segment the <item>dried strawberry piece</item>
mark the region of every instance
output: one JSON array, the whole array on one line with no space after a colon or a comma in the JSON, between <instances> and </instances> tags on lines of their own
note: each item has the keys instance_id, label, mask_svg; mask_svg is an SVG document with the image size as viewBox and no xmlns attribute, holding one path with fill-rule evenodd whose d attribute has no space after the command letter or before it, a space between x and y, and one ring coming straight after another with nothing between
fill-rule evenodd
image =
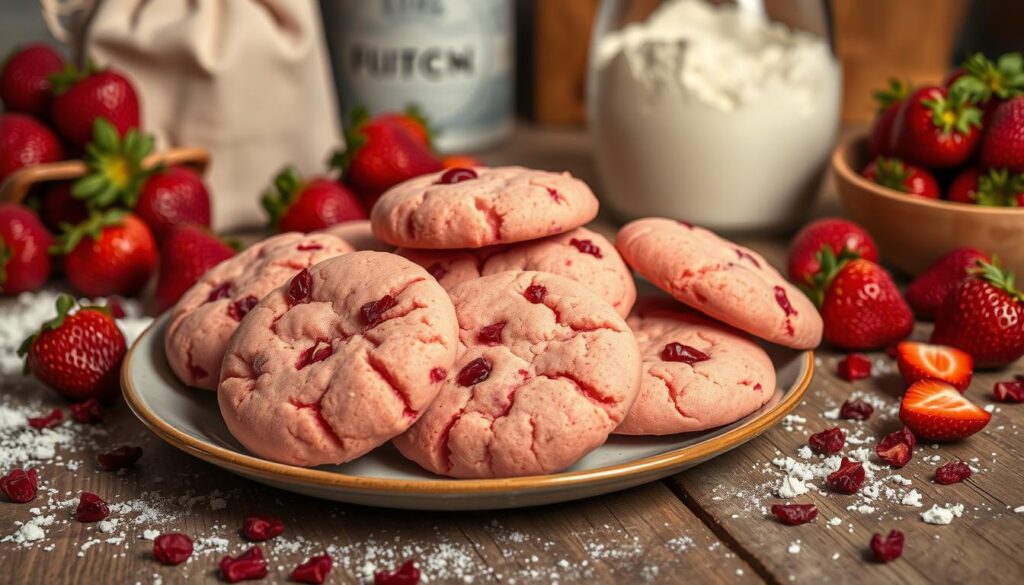
<instances>
[{"instance_id":1,"label":"dried strawberry piece","mask_svg":"<svg viewBox=\"0 0 1024 585\"><path fill-rule=\"evenodd\" d=\"M815 504L776 504L771 507L771 513L783 523L789 525L799 525L807 523L815 519L818 514L818 510Z\"/></svg>"},{"instance_id":2,"label":"dried strawberry piece","mask_svg":"<svg viewBox=\"0 0 1024 585\"><path fill-rule=\"evenodd\" d=\"M847 420L857 420L861 421L866 420L873 414L874 410L873 406L866 402L861 400L856 400L852 401L848 400L841 405L839 413L840 418Z\"/></svg>"},{"instance_id":3,"label":"dried strawberry piece","mask_svg":"<svg viewBox=\"0 0 1024 585\"><path fill-rule=\"evenodd\" d=\"M872 369L872 365L869 359L862 354L856 353L851 353L837 364L837 371L839 376L848 381L853 381L870 377Z\"/></svg>"},{"instance_id":4,"label":"dried strawberry piece","mask_svg":"<svg viewBox=\"0 0 1024 585\"><path fill-rule=\"evenodd\" d=\"M436 184L454 184L478 178L477 173L472 169L460 167L457 167L446 170L440 177Z\"/></svg>"},{"instance_id":5,"label":"dried strawberry piece","mask_svg":"<svg viewBox=\"0 0 1024 585\"><path fill-rule=\"evenodd\" d=\"M310 251L321 250L324 248L321 244L313 242L314 243L301 243L297 246L297 250L302 251Z\"/></svg>"},{"instance_id":6,"label":"dried strawberry piece","mask_svg":"<svg viewBox=\"0 0 1024 585\"><path fill-rule=\"evenodd\" d=\"M300 370L313 363L316 363L324 360L333 354L333 346L329 343L323 340L318 340L314 345L301 352L296 363L296 369Z\"/></svg>"},{"instance_id":7,"label":"dried strawberry piece","mask_svg":"<svg viewBox=\"0 0 1024 585\"><path fill-rule=\"evenodd\" d=\"M599 259L603 258L600 248L589 239L580 239L572 238L569 243L577 249L580 253L591 255Z\"/></svg>"},{"instance_id":8,"label":"dried strawberry piece","mask_svg":"<svg viewBox=\"0 0 1024 585\"><path fill-rule=\"evenodd\" d=\"M369 302L363 305L360 309L361 314L365 323L369 326L377 325L382 319L383 313L397 305L397 299L390 295L386 295L379 300Z\"/></svg>"},{"instance_id":9,"label":"dried strawberry piece","mask_svg":"<svg viewBox=\"0 0 1024 585\"><path fill-rule=\"evenodd\" d=\"M126 468L132 466L141 458L143 451L141 447L135 446L123 445L110 451L98 454L96 458L101 467L107 471L114 471Z\"/></svg>"},{"instance_id":10,"label":"dried strawberry piece","mask_svg":"<svg viewBox=\"0 0 1024 585\"><path fill-rule=\"evenodd\" d=\"M901 556L903 552L904 542L904 537L903 533L897 530L891 530L887 536L883 538L880 533L875 533L872 537L870 545L874 555L878 561L883 563L891 561Z\"/></svg>"},{"instance_id":11,"label":"dried strawberry piece","mask_svg":"<svg viewBox=\"0 0 1024 585\"><path fill-rule=\"evenodd\" d=\"M788 298L786 291L780 286L775 285L773 290L777 304L781 307L787 316L793 316L798 314L796 310L793 307Z\"/></svg>"},{"instance_id":12,"label":"dried strawberry piece","mask_svg":"<svg viewBox=\"0 0 1024 585\"><path fill-rule=\"evenodd\" d=\"M219 563L222 577L229 582L236 582L246 580L260 579L268 575L267 563L259 546L254 546L237 557L224 556Z\"/></svg>"},{"instance_id":13,"label":"dried strawberry piece","mask_svg":"<svg viewBox=\"0 0 1024 585\"><path fill-rule=\"evenodd\" d=\"M414 559L409 559L393 572L382 571L374 573L374 585L415 585L419 583L420 579L420 571L415 565Z\"/></svg>"},{"instance_id":14,"label":"dried strawberry piece","mask_svg":"<svg viewBox=\"0 0 1024 585\"><path fill-rule=\"evenodd\" d=\"M531 285L525 289L524 294L525 298L532 303L539 304L543 302L547 292L546 287L539 285Z\"/></svg>"},{"instance_id":15,"label":"dried strawberry piece","mask_svg":"<svg viewBox=\"0 0 1024 585\"><path fill-rule=\"evenodd\" d=\"M250 295L229 305L228 309L228 313L230 317L239 322L255 307L259 300L254 296Z\"/></svg>"},{"instance_id":16,"label":"dried strawberry piece","mask_svg":"<svg viewBox=\"0 0 1024 585\"><path fill-rule=\"evenodd\" d=\"M84 424L95 424L101 422L103 414L101 405L96 398L90 398L85 401L71 404L69 408L73 419L78 422Z\"/></svg>"},{"instance_id":17,"label":"dried strawberry piece","mask_svg":"<svg viewBox=\"0 0 1024 585\"><path fill-rule=\"evenodd\" d=\"M88 492L82 492L80 496L80 500L75 513L76 519L81 522L98 522L108 517L110 513L107 503L94 493Z\"/></svg>"},{"instance_id":18,"label":"dried strawberry piece","mask_svg":"<svg viewBox=\"0 0 1024 585\"><path fill-rule=\"evenodd\" d=\"M286 302L289 307L310 302L312 286L312 278L308 269L304 269L293 277L286 293Z\"/></svg>"},{"instance_id":19,"label":"dried strawberry piece","mask_svg":"<svg viewBox=\"0 0 1024 585\"><path fill-rule=\"evenodd\" d=\"M506 321L501 321L485 326L481 328L478 334L478 341L488 345L495 345L500 344L503 330L507 323Z\"/></svg>"},{"instance_id":20,"label":"dried strawberry piece","mask_svg":"<svg viewBox=\"0 0 1024 585\"><path fill-rule=\"evenodd\" d=\"M322 554L310 558L303 563L299 565L292 571L291 578L292 581L317 585L324 583L333 566L333 562L330 556L326 554Z\"/></svg>"},{"instance_id":21,"label":"dried strawberry piece","mask_svg":"<svg viewBox=\"0 0 1024 585\"><path fill-rule=\"evenodd\" d=\"M428 273L434 278L439 281L446 275L448 271L442 267L440 263L435 262L428 267L427 268Z\"/></svg>"},{"instance_id":22,"label":"dried strawberry piece","mask_svg":"<svg viewBox=\"0 0 1024 585\"><path fill-rule=\"evenodd\" d=\"M243 522L243 533L248 540L260 542L268 540L282 534L284 530L284 525L282 521L274 516L266 515L248 515Z\"/></svg>"},{"instance_id":23,"label":"dried strawberry piece","mask_svg":"<svg viewBox=\"0 0 1024 585\"><path fill-rule=\"evenodd\" d=\"M663 361L676 362L681 362L691 364L711 359L709 355L693 347L676 342L669 342L663 349L660 355Z\"/></svg>"},{"instance_id":24,"label":"dried strawberry piece","mask_svg":"<svg viewBox=\"0 0 1024 585\"><path fill-rule=\"evenodd\" d=\"M29 417L27 421L30 427L39 430L52 428L61 424L64 420L64 415L62 410L58 408L54 408L51 412L46 415L38 417Z\"/></svg>"},{"instance_id":25,"label":"dried strawberry piece","mask_svg":"<svg viewBox=\"0 0 1024 585\"><path fill-rule=\"evenodd\" d=\"M430 380L435 383L443 381L447 378L447 369L440 367L435 367L430 370Z\"/></svg>"},{"instance_id":26,"label":"dried strawberry piece","mask_svg":"<svg viewBox=\"0 0 1024 585\"><path fill-rule=\"evenodd\" d=\"M110 311L111 316L115 319L124 319L126 316L126 312L124 309L122 301L119 297L112 296L107 298L105 307L106 306Z\"/></svg>"},{"instance_id":27,"label":"dried strawberry piece","mask_svg":"<svg viewBox=\"0 0 1024 585\"><path fill-rule=\"evenodd\" d=\"M1008 382L999 382L994 385L993 394L996 400L1004 402L1010 402L1019 403L1024 402L1024 381L1019 380Z\"/></svg>"},{"instance_id":28,"label":"dried strawberry piece","mask_svg":"<svg viewBox=\"0 0 1024 585\"><path fill-rule=\"evenodd\" d=\"M0 478L0 489L12 503L25 503L36 499L38 488L38 477L37 472L33 469L24 470L17 468Z\"/></svg>"},{"instance_id":29,"label":"dried strawberry piece","mask_svg":"<svg viewBox=\"0 0 1024 585\"><path fill-rule=\"evenodd\" d=\"M182 533L166 533L158 536L154 541L153 550L153 554L157 561L165 565L176 565L180 564L189 558L193 551L193 542L188 536Z\"/></svg>"},{"instance_id":30,"label":"dried strawberry piece","mask_svg":"<svg viewBox=\"0 0 1024 585\"><path fill-rule=\"evenodd\" d=\"M834 427L811 435L808 440L809 446L815 451L821 454L831 455L839 452L845 446L845 433L838 427Z\"/></svg>"},{"instance_id":31,"label":"dried strawberry piece","mask_svg":"<svg viewBox=\"0 0 1024 585\"><path fill-rule=\"evenodd\" d=\"M827 485L833 490L841 493L850 494L856 493L862 486L865 480L865 472L862 463L853 461L848 458L844 457L841 462L839 469L827 476L826 481Z\"/></svg>"},{"instance_id":32,"label":"dried strawberry piece","mask_svg":"<svg viewBox=\"0 0 1024 585\"><path fill-rule=\"evenodd\" d=\"M231 283L222 283L212 290L207 297L207 302L211 302L230 297Z\"/></svg>"},{"instance_id":33,"label":"dried strawberry piece","mask_svg":"<svg viewBox=\"0 0 1024 585\"><path fill-rule=\"evenodd\" d=\"M953 460L937 468L935 471L934 481L939 484L943 485L947 485L960 482L965 480L972 476L973 472L967 463L959 460Z\"/></svg>"},{"instance_id":34,"label":"dried strawberry piece","mask_svg":"<svg viewBox=\"0 0 1024 585\"><path fill-rule=\"evenodd\" d=\"M891 433L882 439L875 448L876 454L880 460L894 468L900 468L906 465L911 459L913 454L913 450L916 445L916 436L907 428L905 427L900 430Z\"/></svg>"},{"instance_id":35,"label":"dried strawberry piece","mask_svg":"<svg viewBox=\"0 0 1024 585\"><path fill-rule=\"evenodd\" d=\"M473 360L463 367L457 377L457 381L460 385L468 387L482 382L488 379L490 373L492 368L492 364L482 356Z\"/></svg>"}]
</instances>

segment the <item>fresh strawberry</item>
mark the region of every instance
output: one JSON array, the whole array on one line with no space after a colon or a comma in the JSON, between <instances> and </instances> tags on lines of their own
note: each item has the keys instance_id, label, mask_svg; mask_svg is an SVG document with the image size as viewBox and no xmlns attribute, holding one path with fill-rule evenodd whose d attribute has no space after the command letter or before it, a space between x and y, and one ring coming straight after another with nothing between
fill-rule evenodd
<instances>
[{"instance_id":1,"label":"fresh strawberry","mask_svg":"<svg viewBox=\"0 0 1024 585\"><path fill-rule=\"evenodd\" d=\"M52 244L52 237L39 220L28 208L12 203L0 203L0 294L8 295L39 289L47 280L51 271L51 265L48 249Z\"/></svg>"},{"instance_id":2,"label":"fresh strawberry","mask_svg":"<svg viewBox=\"0 0 1024 585\"><path fill-rule=\"evenodd\" d=\"M905 292L907 301L919 318L932 321L946 297L959 281L968 275L968 270L976 265L977 260L989 261L988 256L979 250L972 248L957 248L941 257L910 283Z\"/></svg>"},{"instance_id":3,"label":"fresh strawberry","mask_svg":"<svg viewBox=\"0 0 1024 585\"><path fill-rule=\"evenodd\" d=\"M91 66L81 71L69 63L63 71L50 77L55 91L51 109L51 120L58 131L63 137L76 146L83 148L93 139L94 121L98 118L106 118L121 136L125 136L129 129L138 128L140 123L139 102L136 91L130 81L112 69L95 71Z\"/></svg>"},{"instance_id":4,"label":"fresh strawberry","mask_svg":"<svg viewBox=\"0 0 1024 585\"><path fill-rule=\"evenodd\" d=\"M970 156L980 140L981 111L969 103L965 94L957 91L949 92L944 88L932 86L917 89L902 104L896 119L893 137L896 155L909 162L931 168L952 167L964 163Z\"/></svg>"},{"instance_id":5,"label":"fresh strawberry","mask_svg":"<svg viewBox=\"0 0 1024 585\"><path fill-rule=\"evenodd\" d=\"M382 113L374 117L372 121L376 123L390 124L404 129L419 143L429 149L433 150L433 138L434 132L424 114L415 106L410 106L403 112L390 112Z\"/></svg>"},{"instance_id":6,"label":"fresh strawberry","mask_svg":"<svg viewBox=\"0 0 1024 585\"><path fill-rule=\"evenodd\" d=\"M820 308L824 324L824 338L835 346L852 350L865 350L881 348L906 338L911 332L913 325L913 315L888 273L880 266L872 262L844 253L837 258L829 248L821 250L819 257L821 268L813 278L813 289L809 292Z\"/></svg>"},{"instance_id":7,"label":"fresh strawberry","mask_svg":"<svg viewBox=\"0 0 1024 585\"><path fill-rule=\"evenodd\" d=\"M879 257L876 244L868 232L856 223L838 218L823 218L810 223L800 230L793 239L790 247L788 267L789 278L798 283L807 284L812 283L812 277L820 268L818 254L826 245L837 257L846 250L872 262L877 262Z\"/></svg>"},{"instance_id":8,"label":"fresh strawberry","mask_svg":"<svg viewBox=\"0 0 1024 585\"><path fill-rule=\"evenodd\" d=\"M441 164L445 169L462 168L472 168L485 166L480 160L468 155L448 155L441 158Z\"/></svg>"},{"instance_id":9,"label":"fresh strawberry","mask_svg":"<svg viewBox=\"0 0 1024 585\"><path fill-rule=\"evenodd\" d=\"M972 167L965 170L956 177L950 186L947 197L951 201L989 206L997 206L1012 207L1024 205L1024 174L1011 174L1005 169L991 169L984 171L977 167Z\"/></svg>"},{"instance_id":10,"label":"fresh strawberry","mask_svg":"<svg viewBox=\"0 0 1024 585\"><path fill-rule=\"evenodd\" d=\"M30 116L22 114L12 113L0 115L0 182L18 169L34 165L58 161L64 157L63 149L57 136L45 126Z\"/></svg>"},{"instance_id":11,"label":"fresh strawberry","mask_svg":"<svg viewBox=\"0 0 1024 585\"><path fill-rule=\"evenodd\" d=\"M69 313L77 304L70 295L61 294L56 301L57 316L41 325L39 330L24 341L17 354L26 358L25 369L41 382L72 401L81 401L93 398L108 400L114 397L120 390L119 377L120 367L126 352L125 338L106 307L83 306L74 314Z\"/></svg>"},{"instance_id":12,"label":"fresh strawberry","mask_svg":"<svg viewBox=\"0 0 1024 585\"><path fill-rule=\"evenodd\" d=\"M129 296L138 293L145 285L154 271L157 261L156 244L148 227L136 215L117 209L104 212L94 212L86 222L70 228L59 239L54 251L64 254L64 272L71 285L83 295L92 297L116 295Z\"/></svg>"},{"instance_id":13,"label":"fresh strawberry","mask_svg":"<svg viewBox=\"0 0 1024 585\"><path fill-rule=\"evenodd\" d=\"M342 169L342 176L347 184L353 187L364 203L370 207L382 193L391 187L410 178L439 171L444 167L431 151L402 127L368 120L365 111L357 111L348 127L345 152L336 153L332 160L332 165Z\"/></svg>"},{"instance_id":14,"label":"fresh strawberry","mask_svg":"<svg viewBox=\"0 0 1024 585\"><path fill-rule=\"evenodd\" d=\"M182 224L171 227L162 244L160 255L160 269L155 296L157 312L162 312L175 304L182 295L210 269L226 259L234 255L234 250L216 237L204 226L193 224Z\"/></svg>"},{"instance_id":15,"label":"fresh strawberry","mask_svg":"<svg viewBox=\"0 0 1024 585\"><path fill-rule=\"evenodd\" d=\"M933 175L925 169L906 163L898 159L892 158L878 157L866 166L861 174L870 181L891 189L928 198L937 199L942 195L939 186Z\"/></svg>"},{"instance_id":16,"label":"fresh strawberry","mask_svg":"<svg viewBox=\"0 0 1024 585\"><path fill-rule=\"evenodd\" d=\"M59 181L47 184L42 192L39 203L39 214L45 226L54 234L63 231L63 225L76 225L88 219L89 212L84 201L74 197L72 193L72 183L67 181Z\"/></svg>"},{"instance_id":17,"label":"fresh strawberry","mask_svg":"<svg viewBox=\"0 0 1024 585\"><path fill-rule=\"evenodd\" d=\"M945 85L952 91L964 92L971 103L978 105L983 111L983 127L988 127L995 109L1006 100L1024 94L1024 57L1019 53L1009 53L1002 55L995 63L979 52L969 56L958 70L962 73Z\"/></svg>"},{"instance_id":18,"label":"fresh strawberry","mask_svg":"<svg viewBox=\"0 0 1024 585\"><path fill-rule=\"evenodd\" d=\"M980 160L982 165L993 168L1003 168L1015 173L1024 173L1024 95L1010 99L997 107L991 118L991 122L987 128L981 150Z\"/></svg>"},{"instance_id":19,"label":"fresh strawberry","mask_svg":"<svg viewBox=\"0 0 1024 585\"><path fill-rule=\"evenodd\" d=\"M910 85L895 79L890 79L888 88L874 92L873 97L879 105L875 119L870 132L868 146L868 154L871 159L881 156L893 156L892 141L892 132L899 108L910 92Z\"/></svg>"},{"instance_id":20,"label":"fresh strawberry","mask_svg":"<svg viewBox=\"0 0 1024 585\"><path fill-rule=\"evenodd\" d=\"M153 173L145 180L133 211L148 224L157 240L162 242L175 225L194 224L209 227L211 220L211 204L209 194L200 176L194 171L186 167L173 167Z\"/></svg>"},{"instance_id":21,"label":"fresh strawberry","mask_svg":"<svg viewBox=\"0 0 1024 585\"><path fill-rule=\"evenodd\" d=\"M909 387L902 399L899 414L900 419L918 438L931 441L953 441L963 439L978 432L986 426L992 415L965 398L954 386L942 381L928 379L918 381Z\"/></svg>"},{"instance_id":22,"label":"fresh strawberry","mask_svg":"<svg viewBox=\"0 0 1024 585\"><path fill-rule=\"evenodd\" d=\"M955 347L971 354L978 368L993 368L1007 365L1024 355L1024 294L1015 289L1013 273L1003 271L995 260L991 263L977 260L977 266L970 270L971 275L959 281L945 299L937 314L930 342Z\"/></svg>"},{"instance_id":23,"label":"fresh strawberry","mask_svg":"<svg viewBox=\"0 0 1024 585\"><path fill-rule=\"evenodd\" d=\"M89 209L101 210L114 206L127 209L134 208L142 187L150 173L143 166L144 158L153 151L154 138L131 128L126 131L123 138L118 134L118 129L104 118L96 118L93 124L93 140L86 146L85 162L90 172L82 178L76 181L72 189L73 196L84 201Z\"/></svg>"},{"instance_id":24,"label":"fresh strawberry","mask_svg":"<svg viewBox=\"0 0 1024 585\"><path fill-rule=\"evenodd\" d=\"M908 385L923 379L932 379L947 382L962 392L969 386L973 373L973 359L968 353L952 347L909 341L902 341L897 346L897 362L899 370L904 380Z\"/></svg>"},{"instance_id":25,"label":"fresh strawberry","mask_svg":"<svg viewBox=\"0 0 1024 585\"><path fill-rule=\"evenodd\" d=\"M302 179L296 169L289 167L276 176L272 188L265 192L262 199L263 206L270 216L271 228L281 232L297 231L307 233L348 221L368 218L366 212L360 201L348 188L329 178L317 177L307 180Z\"/></svg>"},{"instance_id":26,"label":"fresh strawberry","mask_svg":"<svg viewBox=\"0 0 1024 585\"><path fill-rule=\"evenodd\" d=\"M49 78L51 74L58 72L64 67L64 59L51 47L42 43L34 43L15 49L7 59L0 74L0 97L7 111L27 113L40 119L48 114L51 100L51 84Z\"/></svg>"}]
</instances>

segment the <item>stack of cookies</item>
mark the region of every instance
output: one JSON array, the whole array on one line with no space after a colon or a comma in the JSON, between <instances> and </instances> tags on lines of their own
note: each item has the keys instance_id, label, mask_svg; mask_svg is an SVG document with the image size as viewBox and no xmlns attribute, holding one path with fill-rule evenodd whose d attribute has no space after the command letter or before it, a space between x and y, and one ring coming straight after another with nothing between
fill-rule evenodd
<instances>
[{"instance_id":1,"label":"stack of cookies","mask_svg":"<svg viewBox=\"0 0 1024 585\"><path fill-rule=\"evenodd\" d=\"M562 471L607 440L609 434L659 435L698 431L728 424L757 410L775 395L775 368L765 352L748 334L801 350L819 343L822 323L812 303L755 253L693 226L665 219L641 219L622 228L615 245L583 226L596 216L599 204L588 186L569 175L512 167L450 170L409 180L381 196L367 224L346 224L320 234L279 234L212 269L173 309L165 344L172 369L185 384L217 391L220 408L231 433L254 454L279 462L307 466L347 462L391 441L403 455L433 473L459 478L534 475ZM632 273L627 264L671 296L637 300Z\"/></svg>"}]
</instances>

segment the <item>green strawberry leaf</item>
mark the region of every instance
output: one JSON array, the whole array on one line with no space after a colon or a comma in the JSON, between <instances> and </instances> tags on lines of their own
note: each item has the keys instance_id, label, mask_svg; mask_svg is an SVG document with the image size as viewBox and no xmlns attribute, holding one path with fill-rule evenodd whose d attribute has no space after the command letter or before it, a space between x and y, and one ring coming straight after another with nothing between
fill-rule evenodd
<instances>
[{"instance_id":1,"label":"green strawberry leaf","mask_svg":"<svg viewBox=\"0 0 1024 585\"><path fill-rule=\"evenodd\" d=\"M143 167L144 158L152 152L154 145L154 138L135 129L128 130L122 139L115 128L106 118L95 118L93 129L94 135L93 142L86 146L85 161L91 172L74 183L71 194L76 198L83 200L90 209L100 210L115 206L133 209L142 187L154 171Z\"/></svg>"},{"instance_id":2,"label":"green strawberry leaf","mask_svg":"<svg viewBox=\"0 0 1024 585\"><path fill-rule=\"evenodd\" d=\"M62 233L57 237L54 245L50 247L49 252L54 255L65 255L71 253L83 239L88 238L94 239L99 238L104 228L120 225L128 212L122 209L110 209L105 211L93 211L87 219L78 225L61 224Z\"/></svg>"},{"instance_id":3,"label":"green strawberry leaf","mask_svg":"<svg viewBox=\"0 0 1024 585\"><path fill-rule=\"evenodd\" d=\"M261 199L262 205L270 216L270 227L273 231L277 229L281 219L291 205L296 201L304 187L304 182L295 167L288 166L275 177L272 187L265 191Z\"/></svg>"},{"instance_id":4,"label":"green strawberry leaf","mask_svg":"<svg viewBox=\"0 0 1024 585\"><path fill-rule=\"evenodd\" d=\"M891 78L886 89L877 90L872 93L873 97L878 104L878 113L880 114L890 106L903 100L912 92L912 85L899 79Z\"/></svg>"}]
</instances>

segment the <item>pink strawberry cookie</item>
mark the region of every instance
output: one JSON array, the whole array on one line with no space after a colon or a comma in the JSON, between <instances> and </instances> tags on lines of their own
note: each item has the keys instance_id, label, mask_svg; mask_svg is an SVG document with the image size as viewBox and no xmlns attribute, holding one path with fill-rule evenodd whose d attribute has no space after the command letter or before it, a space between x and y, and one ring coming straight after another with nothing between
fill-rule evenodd
<instances>
[{"instance_id":1,"label":"pink strawberry cookie","mask_svg":"<svg viewBox=\"0 0 1024 585\"><path fill-rule=\"evenodd\" d=\"M468 281L454 287L450 292L458 316L461 353L436 399L417 424L393 441L401 453L433 473L461 478L500 477L553 473L563 470L606 441L610 432L620 423L636 397L640 381L640 356L637 342L624 321L609 304L574 281L550 273L509 271Z\"/></svg>"},{"instance_id":2,"label":"pink strawberry cookie","mask_svg":"<svg viewBox=\"0 0 1024 585\"><path fill-rule=\"evenodd\" d=\"M336 236L347 242L356 250L369 250L387 252L393 251L394 247L378 240L373 235L370 220L351 220L319 230L314 233L323 233Z\"/></svg>"},{"instance_id":3,"label":"pink strawberry cookie","mask_svg":"<svg viewBox=\"0 0 1024 585\"><path fill-rule=\"evenodd\" d=\"M418 250L403 248L395 252L425 267L447 290L467 280L508 270L520 271L525 270L541 271L564 276L583 284L608 302L623 316L627 316L636 298L636 289L632 274L612 245L602 236L585 228L577 228L569 232L537 240L505 246L459 250Z\"/></svg>"},{"instance_id":4,"label":"pink strawberry cookie","mask_svg":"<svg viewBox=\"0 0 1024 585\"><path fill-rule=\"evenodd\" d=\"M435 398L455 358L459 344L455 311L445 290L420 267L394 254L365 251L332 258L298 273L289 282L267 295L249 314L230 341L222 367L218 398L222 414L230 432L252 453L277 462L303 466L341 463L353 460L408 429Z\"/></svg>"},{"instance_id":5,"label":"pink strawberry cookie","mask_svg":"<svg viewBox=\"0 0 1024 585\"><path fill-rule=\"evenodd\" d=\"M335 236L320 234L303 234L292 232L275 236L253 245L244 251L214 267L187 291L171 310L165 342L165 351L173 372L184 384L215 391L226 344L241 320L266 294L286 281L301 270L326 259L353 251L348 244Z\"/></svg>"},{"instance_id":6,"label":"pink strawberry cookie","mask_svg":"<svg viewBox=\"0 0 1024 585\"><path fill-rule=\"evenodd\" d=\"M705 430L731 423L755 411L771 399L775 391L775 371L771 360L763 349L740 332L718 323L668 299L642 299L627 322L635 334L641 349L643 364L643 376L637 400L615 433L631 435L662 435Z\"/></svg>"},{"instance_id":7,"label":"pink strawberry cookie","mask_svg":"<svg viewBox=\"0 0 1024 585\"><path fill-rule=\"evenodd\" d=\"M478 248L497 244L524 241L567 232L592 220L597 214L598 202L586 184L570 175L515 167L481 168L472 169L452 169L411 179L394 187L382 195L371 212L372 232L379 239L399 247L438 249Z\"/></svg>"},{"instance_id":8,"label":"pink strawberry cookie","mask_svg":"<svg viewBox=\"0 0 1024 585\"><path fill-rule=\"evenodd\" d=\"M662 218L647 218L631 222L621 229L616 240L616 246L623 258L642 276L680 301L716 319L771 342L797 349L811 349L821 342L822 320L814 305L802 292L787 281L762 257L753 251L728 241L707 230L684 223Z\"/></svg>"}]
</instances>

